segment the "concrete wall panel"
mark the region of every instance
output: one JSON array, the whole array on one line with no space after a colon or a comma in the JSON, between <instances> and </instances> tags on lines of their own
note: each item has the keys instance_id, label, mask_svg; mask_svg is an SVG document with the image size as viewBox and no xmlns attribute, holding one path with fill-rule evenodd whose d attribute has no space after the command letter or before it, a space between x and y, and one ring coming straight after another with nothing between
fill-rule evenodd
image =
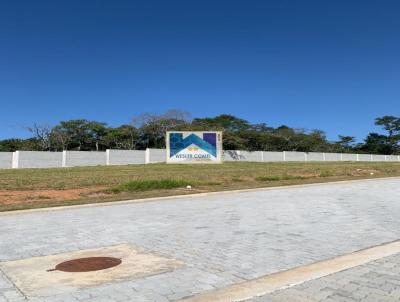
<instances>
[{"instance_id":1,"label":"concrete wall panel","mask_svg":"<svg viewBox=\"0 0 400 302\"><path fill-rule=\"evenodd\" d=\"M305 161L305 154L302 152L285 152L285 155L286 161Z\"/></svg>"},{"instance_id":2,"label":"concrete wall panel","mask_svg":"<svg viewBox=\"0 0 400 302\"><path fill-rule=\"evenodd\" d=\"M308 152L307 155L307 161L324 161L324 153L312 152Z\"/></svg>"},{"instance_id":3,"label":"concrete wall panel","mask_svg":"<svg viewBox=\"0 0 400 302\"><path fill-rule=\"evenodd\" d=\"M224 150L223 153L223 161L239 161L241 159L240 155L240 151L232 150Z\"/></svg>"},{"instance_id":4,"label":"concrete wall panel","mask_svg":"<svg viewBox=\"0 0 400 302\"><path fill-rule=\"evenodd\" d=\"M83 166L89 166L106 165L106 152L83 151L82 151L67 151L66 162L66 167Z\"/></svg>"},{"instance_id":5,"label":"concrete wall panel","mask_svg":"<svg viewBox=\"0 0 400 302\"><path fill-rule=\"evenodd\" d=\"M62 152L56 152L34 151L19 151L19 161L18 168L45 168L62 167Z\"/></svg>"},{"instance_id":6,"label":"concrete wall panel","mask_svg":"<svg viewBox=\"0 0 400 302\"><path fill-rule=\"evenodd\" d=\"M283 161L283 152L282 152L264 151L263 154L264 162L279 162Z\"/></svg>"},{"instance_id":7,"label":"concrete wall panel","mask_svg":"<svg viewBox=\"0 0 400 302\"><path fill-rule=\"evenodd\" d=\"M166 150L164 149L150 149L150 159L149 157L150 163L159 163L166 162Z\"/></svg>"},{"instance_id":8,"label":"concrete wall panel","mask_svg":"<svg viewBox=\"0 0 400 302\"><path fill-rule=\"evenodd\" d=\"M241 161L254 162L261 162L262 160L262 151L255 151L251 152L247 151L241 151L240 154L240 159Z\"/></svg>"},{"instance_id":9,"label":"concrete wall panel","mask_svg":"<svg viewBox=\"0 0 400 302\"><path fill-rule=\"evenodd\" d=\"M145 162L145 151L143 150L110 150L109 161L110 165L118 165L137 164L144 164Z\"/></svg>"},{"instance_id":10,"label":"concrete wall panel","mask_svg":"<svg viewBox=\"0 0 400 302\"><path fill-rule=\"evenodd\" d=\"M325 160L328 161L341 161L342 159L342 154L338 153L325 153Z\"/></svg>"},{"instance_id":11,"label":"concrete wall panel","mask_svg":"<svg viewBox=\"0 0 400 302\"><path fill-rule=\"evenodd\" d=\"M355 154L345 154L345 153L341 156L343 156L343 161L356 161L357 159L357 155Z\"/></svg>"},{"instance_id":12,"label":"concrete wall panel","mask_svg":"<svg viewBox=\"0 0 400 302\"><path fill-rule=\"evenodd\" d=\"M385 161L385 155L372 155L372 161Z\"/></svg>"},{"instance_id":13,"label":"concrete wall panel","mask_svg":"<svg viewBox=\"0 0 400 302\"><path fill-rule=\"evenodd\" d=\"M13 153L11 152L0 152L0 169L5 169L12 168L12 161Z\"/></svg>"},{"instance_id":14,"label":"concrete wall panel","mask_svg":"<svg viewBox=\"0 0 400 302\"><path fill-rule=\"evenodd\" d=\"M396 155L387 155L387 161L394 162L400 161L399 160L400 158Z\"/></svg>"},{"instance_id":15,"label":"concrete wall panel","mask_svg":"<svg viewBox=\"0 0 400 302\"><path fill-rule=\"evenodd\" d=\"M359 154L359 161L371 161L371 155L369 154Z\"/></svg>"}]
</instances>

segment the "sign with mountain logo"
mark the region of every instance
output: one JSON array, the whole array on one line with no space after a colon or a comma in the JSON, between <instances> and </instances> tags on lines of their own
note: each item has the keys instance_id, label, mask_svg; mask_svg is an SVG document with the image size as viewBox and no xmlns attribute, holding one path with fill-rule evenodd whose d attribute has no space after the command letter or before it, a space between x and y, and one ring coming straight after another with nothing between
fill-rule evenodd
<instances>
[{"instance_id":1,"label":"sign with mountain logo","mask_svg":"<svg viewBox=\"0 0 400 302\"><path fill-rule=\"evenodd\" d=\"M216 131L172 131L166 133L166 151L167 163L221 163L222 159L222 132Z\"/></svg>"}]
</instances>

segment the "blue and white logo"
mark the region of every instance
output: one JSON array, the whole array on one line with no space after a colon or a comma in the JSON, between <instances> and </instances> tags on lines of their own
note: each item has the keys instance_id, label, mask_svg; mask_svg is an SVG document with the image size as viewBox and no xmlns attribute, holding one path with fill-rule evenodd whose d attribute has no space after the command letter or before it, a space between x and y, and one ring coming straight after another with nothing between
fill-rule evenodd
<instances>
[{"instance_id":1,"label":"blue and white logo","mask_svg":"<svg viewBox=\"0 0 400 302\"><path fill-rule=\"evenodd\" d=\"M221 140L222 132L167 132L167 162L171 162L180 163L184 162L188 163L193 162L221 162L221 154L222 142Z\"/></svg>"}]
</instances>

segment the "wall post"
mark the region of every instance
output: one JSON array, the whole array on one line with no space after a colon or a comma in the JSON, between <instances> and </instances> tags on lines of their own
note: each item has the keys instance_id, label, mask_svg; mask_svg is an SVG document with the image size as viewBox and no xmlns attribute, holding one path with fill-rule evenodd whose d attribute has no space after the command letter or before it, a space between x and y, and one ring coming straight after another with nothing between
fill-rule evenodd
<instances>
[{"instance_id":1,"label":"wall post","mask_svg":"<svg viewBox=\"0 0 400 302\"><path fill-rule=\"evenodd\" d=\"M145 164L149 164L150 162L150 149L148 148L146 148L145 153Z\"/></svg>"},{"instance_id":2,"label":"wall post","mask_svg":"<svg viewBox=\"0 0 400 302\"><path fill-rule=\"evenodd\" d=\"M286 161L286 151L283 151L283 161Z\"/></svg>"},{"instance_id":3,"label":"wall post","mask_svg":"<svg viewBox=\"0 0 400 302\"><path fill-rule=\"evenodd\" d=\"M12 158L12 167L13 169L17 169L19 166L19 151L15 151L14 153L13 151Z\"/></svg>"},{"instance_id":4,"label":"wall post","mask_svg":"<svg viewBox=\"0 0 400 302\"><path fill-rule=\"evenodd\" d=\"M109 166L110 164L110 149L106 149L106 166Z\"/></svg>"},{"instance_id":5,"label":"wall post","mask_svg":"<svg viewBox=\"0 0 400 302\"><path fill-rule=\"evenodd\" d=\"M66 163L67 151L65 150L63 151L62 152L62 167L66 167Z\"/></svg>"}]
</instances>

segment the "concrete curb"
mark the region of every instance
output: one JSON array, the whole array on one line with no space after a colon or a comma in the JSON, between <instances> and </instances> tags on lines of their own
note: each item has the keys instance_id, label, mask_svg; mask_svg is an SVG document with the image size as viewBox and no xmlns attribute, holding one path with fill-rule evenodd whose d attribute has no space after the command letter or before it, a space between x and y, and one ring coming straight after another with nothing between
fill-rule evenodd
<instances>
[{"instance_id":1,"label":"concrete curb","mask_svg":"<svg viewBox=\"0 0 400 302\"><path fill-rule=\"evenodd\" d=\"M279 290L287 288L312 280L316 279L365 264L369 262L383 258L395 254L400 253L400 240L361 250L330 259L276 273L251 280L235 284L230 286L183 299L178 301L185 302L223 302L244 301L258 296L262 296L273 292Z\"/></svg>"},{"instance_id":2,"label":"concrete curb","mask_svg":"<svg viewBox=\"0 0 400 302\"><path fill-rule=\"evenodd\" d=\"M60 210L73 209L119 205L138 203L156 202L159 201L175 199L192 198L217 195L223 195L235 193L257 192L261 191L280 190L292 189L306 187L311 187L325 185L334 185L346 183L356 183L368 181L399 179L400 181L400 176L396 176L394 177L384 177L368 178L352 180L346 180L327 182L321 182L306 184L291 185L268 187L244 189L235 190L219 191L200 193L196 193L177 195L158 197L145 198L129 200L115 201L92 203L77 205L73 205L49 207L21 210L0 212L0 216L16 215L21 214L27 214L37 212L60 211Z\"/></svg>"}]
</instances>

